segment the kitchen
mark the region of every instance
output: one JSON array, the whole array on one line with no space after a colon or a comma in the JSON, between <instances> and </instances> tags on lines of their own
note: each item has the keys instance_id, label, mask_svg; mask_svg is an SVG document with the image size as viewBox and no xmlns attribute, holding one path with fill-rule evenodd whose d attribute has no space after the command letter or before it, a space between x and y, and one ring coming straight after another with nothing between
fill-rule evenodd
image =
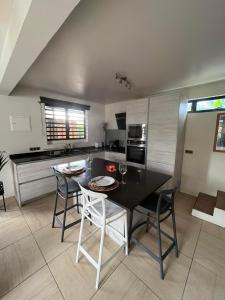
<instances>
[{"instance_id":1,"label":"kitchen","mask_svg":"<svg viewBox=\"0 0 225 300\"><path fill-rule=\"evenodd\" d=\"M0 268L0 298L5 299L67 299L165 299L180 300L225 298L225 258L224 253L225 187L224 182L225 158L225 79L224 75L225 45L223 37L225 4L221 1L140 1L70 0L64 1L2 0L0 4Z\"/></svg>"},{"instance_id":2,"label":"kitchen","mask_svg":"<svg viewBox=\"0 0 225 300\"><path fill-rule=\"evenodd\" d=\"M106 105L105 110L106 118L101 124L99 121L99 132L97 133L98 141L94 140L93 145L89 142L81 142L75 143L71 149L65 149L56 144L52 145L46 150L47 147L38 151L23 152L19 154L13 153L9 156L13 162L14 183L18 204L21 205L34 198L39 197L55 190L55 180L53 174L50 169L50 166L57 164L70 162L82 159L86 159L90 153L94 157L103 158L114 161L126 161L131 165L143 168L151 166L151 168L160 171L165 171L172 175L181 173L181 165L177 164L175 169L175 162L177 158L177 150L174 146L178 130L182 135L182 120L185 120L185 110L182 111L183 115L179 114L180 106L183 105L178 95L172 96L173 101L168 102L168 96L161 98L161 103L163 107L154 124L154 118L149 120L151 114L154 115L154 111L148 111L149 103L152 103L153 110L155 101L159 101L159 99L150 99L146 98L137 100L133 100ZM163 118L163 111L167 111L167 118L168 114L167 102L172 113L171 117L164 121ZM170 131L170 136L166 135L168 125L177 123L176 127ZM157 130L157 126L161 129L161 138L154 136L154 129ZM92 106L88 112L90 116L90 122L88 118L88 131L93 125L91 124ZM162 161L165 155L170 151L170 161ZM160 142L162 141L167 144L168 149L162 149ZM182 139L179 140L178 150L182 152ZM159 140L159 145L155 144L151 146L151 142L155 139ZM39 109L39 119L44 120ZM17 135L24 135L23 131L18 131ZM36 144L34 148L39 149L40 145ZM163 120L157 124L160 116ZM173 147L174 153L171 153L170 147ZM173 180L180 180L179 176ZM67 144L62 143L63 147ZM162 152L159 153L159 147ZM177 114L173 113L177 110ZM91 131L88 135L92 135ZM165 126L164 131L162 126Z\"/></svg>"}]
</instances>

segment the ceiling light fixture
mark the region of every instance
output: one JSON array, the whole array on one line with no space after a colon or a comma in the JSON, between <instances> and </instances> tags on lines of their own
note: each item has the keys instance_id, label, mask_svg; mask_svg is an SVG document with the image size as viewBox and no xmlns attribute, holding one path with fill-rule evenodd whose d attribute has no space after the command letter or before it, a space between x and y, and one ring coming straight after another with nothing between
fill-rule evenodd
<instances>
[{"instance_id":1,"label":"ceiling light fixture","mask_svg":"<svg viewBox=\"0 0 225 300\"><path fill-rule=\"evenodd\" d=\"M126 88L130 90L132 88L132 84L131 83L126 76L121 75L120 73L116 73L115 75L115 79L120 85L124 85Z\"/></svg>"}]
</instances>

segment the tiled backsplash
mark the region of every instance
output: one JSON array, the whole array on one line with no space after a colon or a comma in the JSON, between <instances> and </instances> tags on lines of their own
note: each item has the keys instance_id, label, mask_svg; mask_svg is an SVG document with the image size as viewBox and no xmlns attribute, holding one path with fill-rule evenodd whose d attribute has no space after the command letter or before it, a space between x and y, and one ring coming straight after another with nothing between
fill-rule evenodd
<instances>
[{"instance_id":1,"label":"tiled backsplash","mask_svg":"<svg viewBox=\"0 0 225 300\"><path fill-rule=\"evenodd\" d=\"M123 147L125 146L126 136L126 130L111 129L107 129L109 130L106 130L106 143L108 146L110 142L112 142L116 140L120 140L120 146Z\"/></svg>"}]
</instances>

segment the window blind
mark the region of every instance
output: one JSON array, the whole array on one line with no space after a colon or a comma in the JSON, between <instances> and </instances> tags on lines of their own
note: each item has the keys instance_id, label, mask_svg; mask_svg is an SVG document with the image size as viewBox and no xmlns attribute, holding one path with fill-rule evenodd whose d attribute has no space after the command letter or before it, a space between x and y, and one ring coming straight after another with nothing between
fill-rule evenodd
<instances>
[{"instance_id":1,"label":"window blind","mask_svg":"<svg viewBox=\"0 0 225 300\"><path fill-rule=\"evenodd\" d=\"M45 105L45 110L46 132L48 141L58 140L81 139L86 139L86 128L85 111L76 109L51 106Z\"/></svg>"}]
</instances>

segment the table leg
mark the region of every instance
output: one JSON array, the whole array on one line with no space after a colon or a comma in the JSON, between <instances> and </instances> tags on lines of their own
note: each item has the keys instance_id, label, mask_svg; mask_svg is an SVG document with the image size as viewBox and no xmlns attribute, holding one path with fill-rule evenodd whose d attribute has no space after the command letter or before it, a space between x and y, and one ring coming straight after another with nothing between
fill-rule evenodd
<instances>
[{"instance_id":1,"label":"table leg","mask_svg":"<svg viewBox=\"0 0 225 300\"><path fill-rule=\"evenodd\" d=\"M128 233L129 231L128 236L128 248L130 248L131 243L132 229L133 215L133 210L131 210L130 213L129 228Z\"/></svg>"}]
</instances>

